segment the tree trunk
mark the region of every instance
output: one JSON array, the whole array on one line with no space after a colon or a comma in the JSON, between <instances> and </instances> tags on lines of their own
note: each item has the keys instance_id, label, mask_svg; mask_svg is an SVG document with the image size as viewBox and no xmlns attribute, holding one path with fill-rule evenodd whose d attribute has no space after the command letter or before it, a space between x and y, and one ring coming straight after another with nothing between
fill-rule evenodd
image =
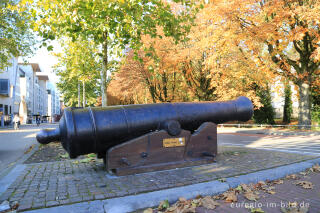
<instances>
[{"instance_id":1,"label":"tree trunk","mask_svg":"<svg viewBox=\"0 0 320 213\"><path fill-rule=\"evenodd\" d=\"M86 103L85 90L85 83L83 80L83 107L86 107Z\"/></svg>"},{"instance_id":2,"label":"tree trunk","mask_svg":"<svg viewBox=\"0 0 320 213\"><path fill-rule=\"evenodd\" d=\"M311 112L310 107L311 109L310 94L310 82L300 82L298 83L299 89L299 116L298 121L299 119L299 125L311 125ZM309 127L299 127L302 128L311 128Z\"/></svg>"},{"instance_id":3,"label":"tree trunk","mask_svg":"<svg viewBox=\"0 0 320 213\"><path fill-rule=\"evenodd\" d=\"M80 97L81 99L80 88L80 82L78 82L78 107L81 107L81 102Z\"/></svg>"},{"instance_id":4,"label":"tree trunk","mask_svg":"<svg viewBox=\"0 0 320 213\"><path fill-rule=\"evenodd\" d=\"M102 107L108 106L107 105L107 87L106 83L107 79L108 61L108 33L105 33L104 36L105 41L103 45L103 66L104 64L103 68L100 73L101 77L101 91L102 103Z\"/></svg>"}]
</instances>

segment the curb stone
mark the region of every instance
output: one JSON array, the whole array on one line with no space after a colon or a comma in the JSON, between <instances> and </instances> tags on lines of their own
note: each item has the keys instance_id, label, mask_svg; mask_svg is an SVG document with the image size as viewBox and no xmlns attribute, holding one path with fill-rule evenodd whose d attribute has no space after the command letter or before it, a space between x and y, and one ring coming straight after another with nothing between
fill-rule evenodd
<instances>
[{"instance_id":1,"label":"curb stone","mask_svg":"<svg viewBox=\"0 0 320 213\"><path fill-rule=\"evenodd\" d=\"M3 178L10 173L10 172L14 167L15 166L21 164L22 164L37 151L38 151L39 147L39 146L38 142L37 144L34 144L34 146L32 150L26 154L24 154L14 162L12 163L6 168L2 171L0 173L0 182L2 177ZM0 193L1 195L1 190Z\"/></svg>"},{"instance_id":2,"label":"curb stone","mask_svg":"<svg viewBox=\"0 0 320 213\"><path fill-rule=\"evenodd\" d=\"M26 166L22 164L19 164L15 166L4 178L0 179L0 195L5 192L8 188L16 179L24 170L26 167Z\"/></svg>"},{"instance_id":3,"label":"curb stone","mask_svg":"<svg viewBox=\"0 0 320 213\"><path fill-rule=\"evenodd\" d=\"M320 135L320 132L286 132L268 131L251 130L246 131L241 130L239 131L235 131L236 133L249 134L271 135L280 136L316 136Z\"/></svg>"},{"instance_id":4,"label":"curb stone","mask_svg":"<svg viewBox=\"0 0 320 213\"><path fill-rule=\"evenodd\" d=\"M23 172L26 167L23 163L32 155L39 149L39 144L35 144L34 148L29 152L30 153L25 154L21 157L15 162L11 165L10 165L0 173L0 195L5 192L8 188L22 172Z\"/></svg>"},{"instance_id":5,"label":"curb stone","mask_svg":"<svg viewBox=\"0 0 320 213\"><path fill-rule=\"evenodd\" d=\"M104 208L106 212L118 213L134 211L134 210L141 209L145 208L149 206L157 206L162 200L167 200L171 203L175 202L178 197L183 197L187 199L190 199L199 195L206 196L206 195L219 194L229 189L229 185L225 183L222 183L218 181L212 181L210 182L197 184L163 190L157 191L136 195L112 199L103 201L104 204Z\"/></svg>"},{"instance_id":6,"label":"curb stone","mask_svg":"<svg viewBox=\"0 0 320 213\"><path fill-rule=\"evenodd\" d=\"M180 197L184 197L188 199L201 195L201 196L219 194L237 186L242 183L255 183L259 181L273 180L285 177L287 175L303 171L308 168L312 167L315 163L320 163L320 158L318 158L302 162L274 168L239 176L237 177L227 178L225 182L213 181L197 184L174 188L129 196L89 202L85 202L74 204L42 209L28 211L25 213L57 213L55 212L74 213L94 212L102 213L107 212L118 213L130 212L158 205L162 200L167 200L171 203L175 202Z\"/></svg>"}]
</instances>

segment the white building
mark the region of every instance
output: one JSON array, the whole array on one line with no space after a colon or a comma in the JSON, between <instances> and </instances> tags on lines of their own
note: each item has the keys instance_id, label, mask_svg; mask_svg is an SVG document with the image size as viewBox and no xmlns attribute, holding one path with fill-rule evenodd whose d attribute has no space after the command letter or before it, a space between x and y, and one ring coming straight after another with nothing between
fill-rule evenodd
<instances>
[{"instance_id":1,"label":"white building","mask_svg":"<svg viewBox=\"0 0 320 213\"><path fill-rule=\"evenodd\" d=\"M37 72L36 75L38 79L38 84L35 86L37 86L36 97L37 100L35 101L36 105L36 107L34 113L35 114L43 116L48 116L48 97L47 86L46 86L49 79L47 75L42 73Z\"/></svg>"},{"instance_id":2,"label":"white building","mask_svg":"<svg viewBox=\"0 0 320 213\"><path fill-rule=\"evenodd\" d=\"M11 66L8 67L4 70L0 70L0 110L1 120L0 125L2 126L6 124L6 125L10 123L12 119L14 114L18 114L19 113L20 99L20 82L19 80L20 74L18 66L18 58L12 58L10 62Z\"/></svg>"},{"instance_id":3,"label":"white building","mask_svg":"<svg viewBox=\"0 0 320 213\"><path fill-rule=\"evenodd\" d=\"M60 95L58 91L54 85L50 82L47 82L48 100L48 116L50 116L51 120L51 121L55 121L58 116L59 116L61 112L60 107Z\"/></svg>"},{"instance_id":4,"label":"white building","mask_svg":"<svg viewBox=\"0 0 320 213\"><path fill-rule=\"evenodd\" d=\"M19 70L25 75L21 77L21 81L23 86L21 89L21 93L23 94L23 99L22 103L23 107L21 107L21 112L20 117L23 117L23 123L30 123L30 122L34 123L37 117L41 116L44 117L48 116L48 99L47 88L46 86L49 79L47 74L43 73L40 68L38 64L34 63L27 64L19 64ZM27 107L23 106L25 101L26 106ZM27 108L27 110L23 109Z\"/></svg>"},{"instance_id":5,"label":"white building","mask_svg":"<svg viewBox=\"0 0 320 213\"><path fill-rule=\"evenodd\" d=\"M44 120L52 120L47 118L49 118L55 115L60 115L60 103L59 94L53 85L49 87L48 85L50 85L48 75L41 70L38 64L34 63L25 64L19 63L17 58L13 58L11 62L11 66L0 72L0 106L1 126L8 125L11 123L14 114L18 114L20 118L21 123L35 123L37 117L41 117Z\"/></svg>"}]
</instances>

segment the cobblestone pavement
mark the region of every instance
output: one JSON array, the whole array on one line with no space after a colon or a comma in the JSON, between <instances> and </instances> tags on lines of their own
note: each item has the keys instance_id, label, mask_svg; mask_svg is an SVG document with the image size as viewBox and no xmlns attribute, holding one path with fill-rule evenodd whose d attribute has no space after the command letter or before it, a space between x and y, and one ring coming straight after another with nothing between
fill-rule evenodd
<instances>
[{"instance_id":1,"label":"cobblestone pavement","mask_svg":"<svg viewBox=\"0 0 320 213\"><path fill-rule=\"evenodd\" d=\"M265 169L293 163L313 158L315 156L302 155L291 153L276 152L238 147L226 147L219 147L219 154L217 159L217 163L199 166L141 174L122 177L117 177L110 175L104 170L102 162L88 163L79 163L79 161L68 161L28 164L26 168L22 173L1 196L0 200L18 201L20 205L18 210L22 210L33 209L86 201L104 199L129 195L169 188L192 184L209 181L221 178L235 176Z\"/></svg>"}]
</instances>

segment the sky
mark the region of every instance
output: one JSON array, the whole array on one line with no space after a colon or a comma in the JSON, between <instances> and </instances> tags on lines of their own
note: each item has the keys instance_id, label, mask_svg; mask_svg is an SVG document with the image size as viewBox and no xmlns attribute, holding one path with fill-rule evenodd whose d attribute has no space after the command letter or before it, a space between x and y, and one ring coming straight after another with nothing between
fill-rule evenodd
<instances>
[{"instance_id":1,"label":"sky","mask_svg":"<svg viewBox=\"0 0 320 213\"><path fill-rule=\"evenodd\" d=\"M49 52L46 47L43 47L37 50L35 54L35 55L30 58L27 58L27 62L30 63L38 63L42 71L42 72L46 73L49 77L49 81L55 85L56 86L57 81L58 83L58 78L53 71L52 65L53 67L58 61L56 57L52 55L51 56L52 52L60 52L61 50L61 48L58 42L54 41L50 44L54 47L53 51L51 51ZM23 59L21 58L19 58L19 62L23 63ZM48 47L50 45L49 43Z\"/></svg>"}]
</instances>

